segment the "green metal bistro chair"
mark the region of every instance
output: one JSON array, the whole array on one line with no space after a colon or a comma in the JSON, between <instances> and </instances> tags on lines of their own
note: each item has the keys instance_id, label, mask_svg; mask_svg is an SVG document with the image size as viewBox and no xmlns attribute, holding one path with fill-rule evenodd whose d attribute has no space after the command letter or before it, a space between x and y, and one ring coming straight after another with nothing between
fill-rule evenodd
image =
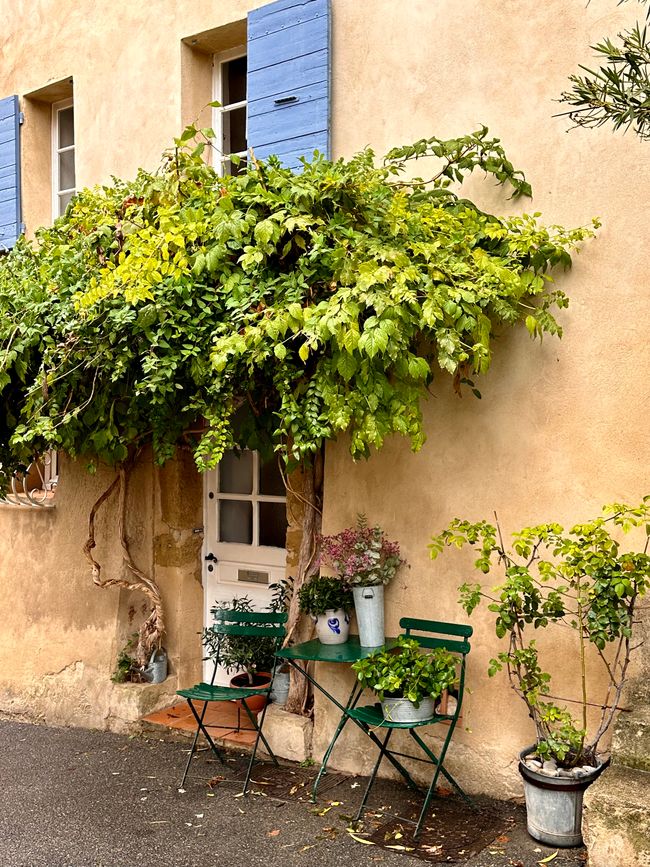
<instances>
[{"instance_id":1,"label":"green metal bistro chair","mask_svg":"<svg viewBox=\"0 0 650 867\"><path fill-rule=\"evenodd\" d=\"M255 639L272 639L274 656L273 675L277 664L276 654L286 634L287 613L247 612L219 609L215 614L215 622L211 628L215 636L215 652L210 658L214 658L214 668L210 683L200 683L189 689L179 690L176 694L185 698L197 723L196 732L180 786L182 788L187 777L192 759L196 751L199 734L203 734L216 757L224 764L222 751L216 746L204 723L205 713L210 702L236 701L258 695L270 696L272 682L265 686L246 688L214 685L220 658L222 641L229 636L249 637ZM257 735L248 766L243 792L246 796L260 739L277 767L278 762L262 732L268 701L263 708L259 722L249 708L246 702L242 701L242 705ZM204 703L200 713L196 705L200 703Z\"/></svg>"},{"instance_id":2,"label":"green metal bistro chair","mask_svg":"<svg viewBox=\"0 0 650 867\"><path fill-rule=\"evenodd\" d=\"M435 769L431 783L426 793L414 834L414 840L420 835L424 819L441 774L459 793L471 805L471 800L443 765L453 733L461 711L465 677L466 659L470 649L469 638L474 630L468 625L408 618L401 618L400 627L405 630L405 635L416 639L422 647L431 649L440 647L460 656L460 668L457 697L457 705L453 713L436 712L432 717L416 722L395 722L384 719L380 704L345 709L345 715L355 721L379 748L379 755L373 769L356 818L357 822L361 818L382 760L385 756L396 766L411 788L418 789L409 774L396 757L408 758L434 765ZM417 733L416 728L437 723L446 723L448 727L440 755L436 756ZM410 736L425 754L426 758L389 750L388 744L395 729L407 730ZM379 729L387 729L383 742L374 733ZM411 635L414 630L426 635Z\"/></svg>"}]
</instances>

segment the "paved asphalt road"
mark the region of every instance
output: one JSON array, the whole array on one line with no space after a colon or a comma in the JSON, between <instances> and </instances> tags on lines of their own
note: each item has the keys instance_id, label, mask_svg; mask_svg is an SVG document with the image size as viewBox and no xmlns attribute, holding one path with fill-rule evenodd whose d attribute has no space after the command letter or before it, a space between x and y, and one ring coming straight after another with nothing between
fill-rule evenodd
<instances>
[{"instance_id":1,"label":"paved asphalt road","mask_svg":"<svg viewBox=\"0 0 650 867\"><path fill-rule=\"evenodd\" d=\"M267 867L319 867L325 865L424 867L425 862L404 853L359 843L346 832L346 812L353 813L363 788L348 777L328 793L324 790L319 813L291 781L304 779L306 772L289 768L281 772L284 790L269 788L266 796L235 797L241 788L239 765L232 765L225 773L228 778L211 789L206 781L221 770L217 763L207 765L205 753L200 757L183 793L177 787L186 754L186 744L142 737L132 738L95 731L37 726L0 720L0 867L240 867L259 865ZM521 822L522 811L502 803L495 835L509 822L508 835L462 863L469 867L533 867L553 850L539 847L527 838ZM382 781L374 794L376 804L404 800L405 787ZM580 863L581 851L571 850L553 858L553 867Z\"/></svg>"}]
</instances>

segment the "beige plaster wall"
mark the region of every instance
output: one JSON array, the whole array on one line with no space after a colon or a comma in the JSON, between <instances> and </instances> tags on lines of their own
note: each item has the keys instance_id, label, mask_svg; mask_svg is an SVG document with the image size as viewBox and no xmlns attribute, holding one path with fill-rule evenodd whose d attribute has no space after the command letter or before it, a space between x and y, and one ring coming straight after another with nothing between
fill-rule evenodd
<instances>
[{"instance_id":1,"label":"beige plaster wall","mask_svg":"<svg viewBox=\"0 0 650 867\"><path fill-rule=\"evenodd\" d=\"M525 169L535 191L534 202L516 206L479 178L468 184L468 192L489 208L502 212L524 208L543 211L546 221L580 225L598 214L605 222L597 240L588 244L563 284L573 301L563 318L565 340L532 344L524 334L505 336L497 343L493 370L481 384L483 401L456 398L441 375L425 408L429 441L417 456L396 440L368 463L352 466L344 442L327 450L325 528L333 531L349 523L360 508L401 542L411 567L388 591L388 628L394 632L402 613L457 619L456 585L468 576L469 558L449 557L432 566L425 551L428 537L455 515L489 516L496 507L506 528L548 518L569 521L592 514L605 500L639 497L648 486L644 452L648 414L645 346L649 317L646 281L648 146L608 130L565 132L566 121L552 117L568 74L589 59L588 44L634 20L634 4L618 7L614 0L570 3L565 0L412 0L406 5L387 0L333 0L333 151L346 156L369 143L378 151L431 134L454 135L485 124L502 139L514 164ZM1 34L0 95L19 93L26 115L23 137L24 219L30 232L50 218L48 104L59 91L50 85L74 80L78 185L90 185L156 165L161 152L210 99L210 52L240 41L247 10L262 3L248 0L155 0L141 5L112 0L38 0L29 4L0 0ZM55 511L46 513L0 509L0 709L51 720L118 727L135 706L128 688L111 689L107 677L128 626L132 598L93 588L79 550L88 508L107 477L88 478L80 465L64 463ZM143 466L133 505L137 554L158 576L167 602L173 681L188 683L198 669L201 596L197 539L190 530L201 523L199 483L182 459L162 472ZM486 681L484 664L497 648L485 621L476 616L465 727L450 760L469 789L486 789L491 779L506 795L514 791L513 748L529 739L526 719L502 681ZM335 753L335 765L356 769L362 745L352 733ZM316 751L325 745L333 724L332 710L316 702ZM116 548L106 540L107 568L120 568ZM560 685L565 695L576 688L568 670ZM325 679L345 679L337 668Z\"/></svg>"},{"instance_id":2,"label":"beige plaster wall","mask_svg":"<svg viewBox=\"0 0 650 867\"><path fill-rule=\"evenodd\" d=\"M462 621L466 616L456 603L458 583L471 578L472 553L448 554L433 564L426 555L428 538L455 516L490 519L495 508L505 529L550 519L568 523L597 514L600 504L617 499L635 501L648 491L647 442L649 391L643 356L650 316L647 274L647 204L650 191L650 151L632 135L614 135L608 130L566 132L566 120L552 117L568 74L589 58L588 43L619 30L633 18L633 11L608 3L465 2L412 2L407 9L392 3L373 3L379 14L369 16L367 4L335 3L334 147L346 154L370 142L379 154L390 146L433 134L453 136L485 124L502 140L513 163L525 170L535 192L534 201L515 206L479 178L468 184L470 196L497 212L540 210L546 221L579 226L598 214L604 221L597 240L587 244L562 284L573 301L561 318L565 339L532 343L524 333L505 335L496 343L493 370L479 385L484 399L456 398L443 374L439 376L424 407L428 440L420 454L412 455L406 442L394 440L368 462L352 465L344 441L327 449L324 527L331 532L350 524L360 509L401 543L410 566L387 591L387 630L394 635L403 614ZM476 612L463 728L450 754L450 765L469 789L519 794L514 754L534 737L522 704L508 689L505 678L487 679L487 662L499 647L488 618ZM568 639L549 648L548 664L559 669L555 694L576 699L578 692ZM334 762L350 771L370 761L356 732L347 730L335 755ZM327 744L335 714L318 700L313 745L317 756ZM344 696L350 684L338 668L322 674Z\"/></svg>"}]
</instances>

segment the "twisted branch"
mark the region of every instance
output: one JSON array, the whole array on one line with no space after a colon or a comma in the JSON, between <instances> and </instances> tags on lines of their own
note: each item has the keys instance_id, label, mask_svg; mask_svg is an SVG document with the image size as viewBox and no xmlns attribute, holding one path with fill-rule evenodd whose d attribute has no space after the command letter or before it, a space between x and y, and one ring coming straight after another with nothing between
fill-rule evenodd
<instances>
[{"instance_id":1,"label":"twisted branch","mask_svg":"<svg viewBox=\"0 0 650 867\"><path fill-rule=\"evenodd\" d=\"M165 629L164 622L164 613L160 591L155 581L136 566L130 551L125 529L128 480L135 461L134 456L118 467L116 476L110 484L93 505L89 514L88 537L83 547L83 551L91 567L92 578L95 585L103 588L113 586L143 593L152 605L152 610L139 629L135 658L140 666L144 666L148 661L152 651L160 646ZM95 534L95 521L98 511L117 490L118 492L118 531L123 561L133 578L102 578L100 563L94 558L92 551L96 547Z\"/></svg>"}]
</instances>

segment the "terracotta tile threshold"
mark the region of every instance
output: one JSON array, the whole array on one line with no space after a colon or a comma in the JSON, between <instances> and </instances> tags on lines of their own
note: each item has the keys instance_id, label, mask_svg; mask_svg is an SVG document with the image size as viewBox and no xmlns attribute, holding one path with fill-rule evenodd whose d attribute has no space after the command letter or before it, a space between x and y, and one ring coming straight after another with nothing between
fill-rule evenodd
<instances>
[{"instance_id":1,"label":"terracotta tile threshold","mask_svg":"<svg viewBox=\"0 0 650 867\"><path fill-rule=\"evenodd\" d=\"M252 729L245 712L240 710L236 702L209 703L204 720L206 726L215 740L239 746L244 745L253 745L257 733ZM196 731L196 722L187 704L182 702L143 717L141 721L149 724L161 726L176 730L192 732ZM201 713L201 707L197 705L197 711Z\"/></svg>"}]
</instances>

